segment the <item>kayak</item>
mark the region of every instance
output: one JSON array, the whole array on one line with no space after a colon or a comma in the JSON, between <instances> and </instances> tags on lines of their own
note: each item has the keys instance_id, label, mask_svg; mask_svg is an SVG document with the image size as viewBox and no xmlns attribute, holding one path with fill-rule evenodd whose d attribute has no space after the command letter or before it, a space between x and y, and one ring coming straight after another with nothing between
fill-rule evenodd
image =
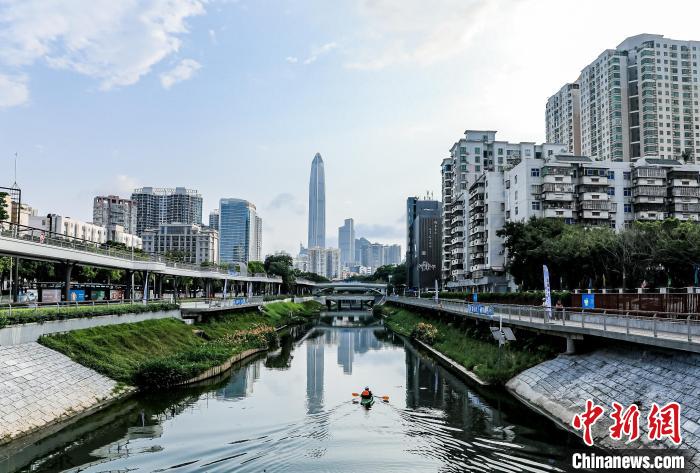
<instances>
[{"instance_id":1,"label":"kayak","mask_svg":"<svg viewBox=\"0 0 700 473\"><path fill-rule=\"evenodd\" d=\"M375 402L374 397L370 397L372 398L363 398L360 400L360 404L363 406L368 408L372 406L374 403Z\"/></svg>"}]
</instances>

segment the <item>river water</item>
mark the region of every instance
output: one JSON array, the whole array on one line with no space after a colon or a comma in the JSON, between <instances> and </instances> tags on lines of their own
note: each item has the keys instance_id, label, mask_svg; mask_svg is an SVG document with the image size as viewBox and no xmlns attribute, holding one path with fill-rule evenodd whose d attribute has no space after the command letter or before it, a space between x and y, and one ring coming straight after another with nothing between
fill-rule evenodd
<instances>
[{"instance_id":1,"label":"river water","mask_svg":"<svg viewBox=\"0 0 700 473\"><path fill-rule=\"evenodd\" d=\"M197 471L202 472L461 472L465 471L538 472L569 471L571 452L581 448L581 441L528 410L500 388L479 388L464 383L404 340L388 331L367 312L325 314L315 326L305 328L297 327L283 337L280 349L249 361L220 378L196 387L163 394L138 395L79 421L55 435L16 451L0 462L0 471L173 472ZM369 409L353 402L351 393L361 391L366 384L378 395L389 395L389 402L377 402Z\"/></svg>"}]
</instances>

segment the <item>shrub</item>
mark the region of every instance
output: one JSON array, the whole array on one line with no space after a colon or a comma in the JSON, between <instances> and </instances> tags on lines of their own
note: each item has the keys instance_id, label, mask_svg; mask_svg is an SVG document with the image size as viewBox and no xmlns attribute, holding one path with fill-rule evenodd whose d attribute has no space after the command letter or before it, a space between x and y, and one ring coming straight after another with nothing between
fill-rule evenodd
<instances>
[{"instance_id":1,"label":"shrub","mask_svg":"<svg viewBox=\"0 0 700 473\"><path fill-rule=\"evenodd\" d=\"M132 304L116 304L69 306L45 307L13 309L11 315L9 310L4 310L0 316L4 319L4 324L9 325L58 320L109 315L121 315L129 313L140 313L173 310L179 307L177 304L167 303L151 303L147 304L137 303Z\"/></svg>"},{"instance_id":2,"label":"shrub","mask_svg":"<svg viewBox=\"0 0 700 473\"><path fill-rule=\"evenodd\" d=\"M416 325L410 336L425 343L430 345L434 344L437 338L438 332L437 328L432 325L428 323L421 322Z\"/></svg>"}]
</instances>

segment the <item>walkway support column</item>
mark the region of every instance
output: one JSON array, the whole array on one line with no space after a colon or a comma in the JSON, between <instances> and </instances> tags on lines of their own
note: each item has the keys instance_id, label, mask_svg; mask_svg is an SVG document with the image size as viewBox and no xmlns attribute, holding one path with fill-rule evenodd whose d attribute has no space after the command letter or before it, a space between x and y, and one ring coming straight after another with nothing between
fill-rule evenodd
<instances>
[{"instance_id":1,"label":"walkway support column","mask_svg":"<svg viewBox=\"0 0 700 473\"><path fill-rule=\"evenodd\" d=\"M567 335L566 340L566 350L564 354L568 355L572 355L575 354L575 342L573 337Z\"/></svg>"},{"instance_id":2,"label":"walkway support column","mask_svg":"<svg viewBox=\"0 0 700 473\"><path fill-rule=\"evenodd\" d=\"M70 262L66 262L64 270L64 299L66 302L70 302L71 279L73 267L75 266L75 263Z\"/></svg>"},{"instance_id":3,"label":"walkway support column","mask_svg":"<svg viewBox=\"0 0 700 473\"><path fill-rule=\"evenodd\" d=\"M125 275L126 273L126 290L124 296L124 300L130 300L132 299L133 291L133 271L131 270L126 270Z\"/></svg>"}]
</instances>

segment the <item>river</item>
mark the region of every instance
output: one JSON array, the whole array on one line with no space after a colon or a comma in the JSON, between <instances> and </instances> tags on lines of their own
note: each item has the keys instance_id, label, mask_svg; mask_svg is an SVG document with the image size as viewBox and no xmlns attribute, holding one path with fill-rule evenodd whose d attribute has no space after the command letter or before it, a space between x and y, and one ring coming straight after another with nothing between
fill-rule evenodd
<instances>
[{"instance_id":1,"label":"river","mask_svg":"<svg viewBox=\"0 0 700 473\"><path fill-rule=\"evenodd\" d=\"M544 472L569 471L571 451L581 449L581 442L546 419L531 412L502 389L470 386L385 328L367 312L341 312L322 316L317 324L306 328L296 327L282 337L281 348L246 362L222 377L196 387L155 394L140 394L78 421L58 433L13 452L0 461L0 471L172 472L275 472L458 472L467 471ZM351 393L361 391L368 384L376 395L388 396L389 402L377 402L369 409L354 403Z\"/></svg>"}]
</instances>

